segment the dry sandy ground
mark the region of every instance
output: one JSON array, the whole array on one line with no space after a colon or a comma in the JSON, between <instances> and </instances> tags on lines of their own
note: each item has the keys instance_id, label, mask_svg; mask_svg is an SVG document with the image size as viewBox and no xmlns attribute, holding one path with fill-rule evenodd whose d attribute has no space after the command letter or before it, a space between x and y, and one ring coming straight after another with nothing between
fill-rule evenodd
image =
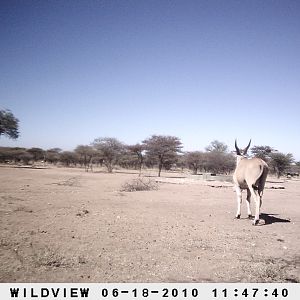
<instances>
[{"instance_id":1,"label":"dry sandy ground","mask_svg":"<svg viewBox=\"0 0 300 300\"><path fill-rule=\"evenodd\" d=\"M50 169L32 169L0 167L0 282L221 282L300 282L300 242L299 238L300 220L299 202L300 198L300 181L292 180L281 183L286 189L266 189L262 209L262 222L260 226L252 226L250 220L246 219L246 206L243 202L242 220L234 220L236 205L235 195L230 184L197 180L190 175L164 173L158 190L138 192L120 192L122 184L138 176L130 172L107 174L103 172L86 173L81 169L54 168Z\"/></svg>"}]
</instances>

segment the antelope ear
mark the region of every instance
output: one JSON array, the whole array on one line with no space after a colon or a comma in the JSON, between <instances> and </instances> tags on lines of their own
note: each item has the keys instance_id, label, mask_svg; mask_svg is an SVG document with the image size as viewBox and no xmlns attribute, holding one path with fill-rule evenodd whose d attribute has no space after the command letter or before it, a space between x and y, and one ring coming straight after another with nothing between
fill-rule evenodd
<instances>
[{"instance_id":1,"label":"antelope ear","mask_svg":"<svg viewBox=\"0 0 300 300\"><path fill-rule=\"evenodd\" d=\"M251 143L251 139L250 139L249 143L245 149L243 150L243 154L246 155Z\"/></svg>"},{"instance_id":2,"label":"antelope ear","mask_svg":"<svg viewBox=\"0 0 300 300\"><path fill-rule=\"evenodd\" d=\"M240 149L238 148L236 138L235 141L235 146L237 155L241 155Z\"/></svg>"}]
</instances>

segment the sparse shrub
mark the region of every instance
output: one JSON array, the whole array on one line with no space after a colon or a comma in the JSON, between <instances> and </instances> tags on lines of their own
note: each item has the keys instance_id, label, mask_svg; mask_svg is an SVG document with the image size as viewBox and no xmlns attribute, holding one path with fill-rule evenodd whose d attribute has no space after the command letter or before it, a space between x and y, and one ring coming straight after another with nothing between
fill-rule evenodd
<instances>
[{"instance_id":1,"label":"sparse shrub","mask_svg":"<svg viewBox=\"0 0 300 300\"><path fill-rule=\"evenodd\" d=\"M156 190L158 189L158 185L154 180L150 179L141 178L137 178L125 183L122 187L121 191L126 192L145 191Z\"/></svg>"}]
</instances>

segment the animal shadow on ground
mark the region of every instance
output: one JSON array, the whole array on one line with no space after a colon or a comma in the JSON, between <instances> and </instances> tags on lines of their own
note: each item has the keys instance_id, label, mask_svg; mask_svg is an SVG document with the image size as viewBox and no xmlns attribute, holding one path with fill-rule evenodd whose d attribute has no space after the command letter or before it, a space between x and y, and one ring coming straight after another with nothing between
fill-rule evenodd
<instances>
[{"instance_id":1,"label":"animal shadow on ground","mask_svg":"<svg viewBox=\"0 0 300 300\"><path fill-rule=\"evenodd\" d=\"M288 219L284 219L276 217L274 217L278 215L276 214L271 214L261 213L259 217L265 221L265 224L263 225L267 225L275 223L287 223L292 222Z\"/></svg>"}]
</instances>

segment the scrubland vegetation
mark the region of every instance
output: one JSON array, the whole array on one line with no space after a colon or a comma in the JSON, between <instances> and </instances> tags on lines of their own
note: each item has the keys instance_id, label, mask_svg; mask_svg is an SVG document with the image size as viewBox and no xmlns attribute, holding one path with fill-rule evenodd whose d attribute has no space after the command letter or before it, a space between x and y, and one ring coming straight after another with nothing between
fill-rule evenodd
<instances>
[{"instance_id":1,"label":"scrubland vegetation","mask_svg":"<svg viewBox=\"0 0 300 300\"><path fill-rule=\"evenodd\" d=\"M138 170L140 173L143 168L158 168L158 176L160 176L162 170L182 169L186 168L190 169L193 174L199 174L199 172L207 172L221 174L229 174L234 170L235 164L235 157L233 152L229 151L228 145L216 140L212 141L205 149L205 151L196 151L184 152L182 143L178 137L170 136L154 135L139 144L131 145L127 145L114 138L97 138L89 145L79 145L72 151L64 151L59 148L46 149L36 148L0 147L0 162L6 164L39 165L47 166L52 165L70 167L83 167L87 171L92 171L94 166L105 166L109 173L113 172L114 168L119 167ZM255 146L251 148L252 155L264 159L269 164L271 171L279 177L287 174L298 175L300 168L300 162L295 162L291 153L285 154L278 151L269 146Z\"/></svg>"}]
</instances>

